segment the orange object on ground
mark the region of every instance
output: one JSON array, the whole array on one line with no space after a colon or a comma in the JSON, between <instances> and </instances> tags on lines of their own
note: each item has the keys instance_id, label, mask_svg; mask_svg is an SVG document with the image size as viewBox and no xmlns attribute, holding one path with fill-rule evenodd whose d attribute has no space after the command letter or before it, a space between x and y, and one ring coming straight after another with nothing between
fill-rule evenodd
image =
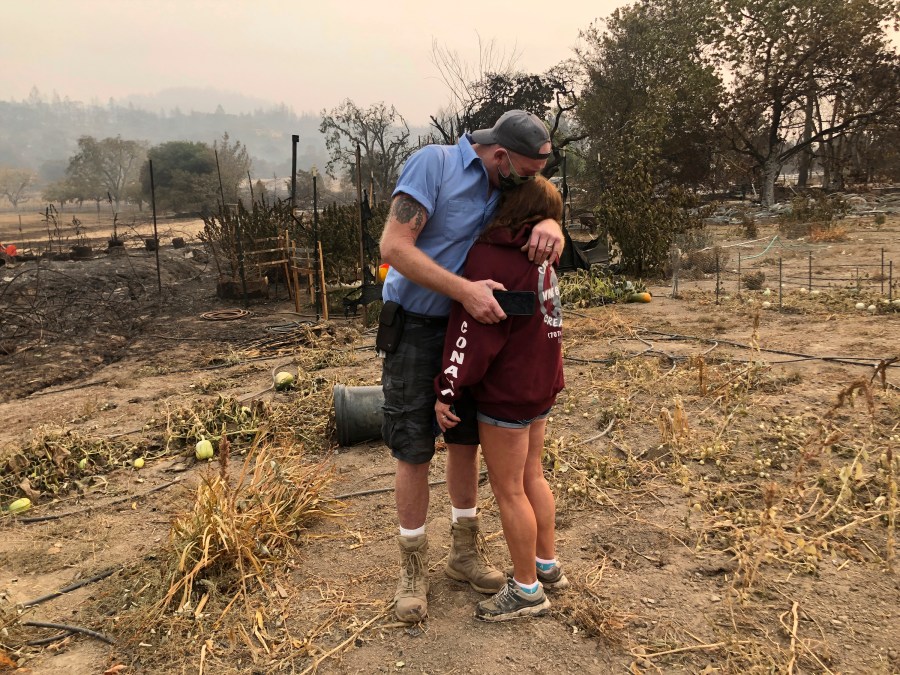
<instances>
[{"instance_id":1,"label":"orange object on ground","mask_svg":"<svg viewBox=\"0 0 900 675\"><path fill-rule=\"evenodd\" d=\"M7 246L6 246L4 250L5 254L11 257L15 257L17 253L17 249L15 245L11 244Z\"/></svg>"}]
</instances>

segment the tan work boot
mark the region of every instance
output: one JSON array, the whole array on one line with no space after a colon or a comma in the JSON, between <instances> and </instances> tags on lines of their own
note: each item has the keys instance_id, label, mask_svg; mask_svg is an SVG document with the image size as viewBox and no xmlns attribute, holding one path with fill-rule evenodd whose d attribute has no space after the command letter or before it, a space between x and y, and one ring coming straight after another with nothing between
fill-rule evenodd
<instances>
[{"instance_id":1,"label":"tan work boot","mask_svg":"<svg viewBox=\"0 0 900 675\"><path fill-rule=\"evenodd\" d=\"M473 517L460 517L457 523L451 524L451 544L445 571L448 576L455 580L467 582L479 592L494 594L506 585L505 575L499 570L493 567L487 555L486 548L479 526L479 516Z\"/></svg>"},{"instance_id":2,"label":"tan work boot","mask_svg":"<svg viewBox=\"0 0 900 675\"><path fill-rule=\"evenodd\" d=\"M398 536L401 555L401 568L400 577L395 595L395 615L399 621L410 623L416 623L424 619L427 615L427 594L429 587L427 575L428 561L428 544L426 534L410 537Z\"/></svg>"}]
</instances>

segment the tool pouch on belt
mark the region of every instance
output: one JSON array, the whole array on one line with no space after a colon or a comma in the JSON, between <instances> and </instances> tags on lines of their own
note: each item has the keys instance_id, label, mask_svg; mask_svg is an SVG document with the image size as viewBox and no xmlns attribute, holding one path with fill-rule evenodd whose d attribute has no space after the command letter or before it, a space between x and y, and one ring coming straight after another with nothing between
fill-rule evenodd
<instances>
[{"instance_id":1,"label":"tool pouch on belt","mask_svg":"<svg viewBox=\"0 0 900 675\"><path fill-rule=\"evenodd\" d=\"M395 302L391 301L384 302L379 318L379 324L376 336L376 348L386 353L391 354L397 350L403 332L405 315L402 306Z\"/></svg>"}]
</instances>

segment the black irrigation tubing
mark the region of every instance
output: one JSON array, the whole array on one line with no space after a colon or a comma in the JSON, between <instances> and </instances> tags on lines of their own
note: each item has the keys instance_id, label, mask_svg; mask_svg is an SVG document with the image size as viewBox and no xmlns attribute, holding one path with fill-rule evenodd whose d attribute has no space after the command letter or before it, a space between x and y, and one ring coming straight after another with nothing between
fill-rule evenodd
<instances>
[{"instance_id":1,"label":"black irrigation tubing","mask_svg":"<svg viewBox=\"0 0 900 675\"><path fill-rule=\"evenodd\" d=\"M883 357L859 357L837 356L819 356L784 350L756 347L746 344L720 338L714 339L688 335L672 334L642 329L644 333L661 336L671 340L694 340L704 342L714 342L744 349L750 349L768 353L797 357L808 360L819 360L857 366L873 367L874 363L868 363L869 361L878 363L887 359ZM893 368L900 367L900 364L890 364L886 367Z\"/></svg>"},{"instance_id":2,"label":"black irrigation tubing","mask_svg":"<svg viewBox=\"0 0 900 675\"><path fill-rule=\"evenodd\" d=\"M814 273L813 283L817 282L826 281L845 282L854 284L858 281L862 283L868 283L872 284L879 283L880 279L867 278L863 277L824 277ZM800 275L783 275L781 280L794 280L807 281L809 277L807 273ZM719 273L722 276L737 277L739 272L723 270ZM740 276L744 276L743 270Z\"/></svg>"},{"instance_id":3,"label":"black irrigation tubing","mask_svg":"<svg viewBox=\"0 0 900 675\"><path fill-rule=\"evenodd\" d=\"M624 359L631 359L649 355L653 355L663 357L670 360L674 364L681 361L686 361L690 357L673 355L663 352L651 348L637 353L625 355ZM563 360L581 363L611 364L623 359L618 358L600 359L586 359L570 356L564 356Z\"/></svg>"},{"instance_id":4,"label":"black irrigation tubing","mask_svg":"<svg viewBox=\"0 0 900 675\"><path fill-rule=\"evenodd\" d=\"M765 361L769 365L777 365L814 360L822 360L856 366L873 367L874 364L854 362L841 357L824 357L809 355L796 354L797 358L787 359L776 361ZM624 359L630 359L650 354L667 358L672 362L672 368L665 376L674 371L679 362L688 361L690 357L673 355L653 349L647 349L642 352L626 355ZM714 340L707 338L688 336L670 335L666 339L678 339L685 338L714 343L714 347L721 343L752 350L751 346L724 340ZM621 359L616 358L602 359L585 359L569 356L563 356L564 360L579 363L609 365ZM732 358L731 361L742 363L754 363L753 359ZM762 351L788 355L793 353L778 350L758 349ZM900 390L900 386L890 383L886 385L892 389ZM880 361L886 360L869 357L867 360ZM885 367L898 367L888 363ZM867 357L857 357L865 360ZM703 354L708 354L710 350Z\"/></svg>"},{"instance_id":5,"label":"black irrigation tubing","mask_svg":"<svg viewBox=\"0 0 900 675\"><path fill-rule=\"evenodd\" d=\"M111 645L115 645L115 641L103 634L86 628L65 624L36 621L25 621L20 625L44 628L50 628L83 634Z\"/></svg>"},{"instance_id":6,"label":"black irrigation tubing","mask_svg":"<svg viewBox=\"0 0 900 675\"><path fill-rule=\"evenodd\" d=\"M35 640L31 640L24 643L28 646L32 646L34 647L48 645L63 639L72 635L72 631L68 631L46 638Z\"/></svg>"},{"instance_id":7,"label":"black irrigation tubing","mask_svg":"<svg viewBox=\"0 0 900 675\"><path fill-rule=\"evenodd\" d=\"M830 264L824 265L821 267L830 268L868 268L866 267L879 269L883 266L879 263L869 264L856 264L849 263L845 264Z\"/></svg>"},{"instance_id":8,"label":"black irrigation tubing","mask_svg":"<svg viewBox=\"0 0 900 675\"><path fill-rule=\"evenodd\" d=\"M31 600L20 603L22 608L28 608L56 598L62 595L87 585L104 579L110 576L116 572L119 568L113 568L100 573L89 578L83 579L67 586L55 592L47 594Z\"/></svg>"},{"instance_id":9,"label":"black irrigation tubing","mask_svg":"<svg viewBox=\"0 0 900 675\"><path fill-rule=\"evenodd\" d=\"M584 359L576 357L567 356L563 356L563 359L567 361L571 361L579 363L589 363L606 364L610 364L614 363L620 359L615 358L603 359Z\"/></svg>"},{"instance_id":10,"label":"black irrigation tubing","mask_svg":"<svg viewBox=\"0 0 900 675\"><path fill-rule=\"evenodd\" d=\"M101 381L78 384L60 388L49 391L41 390L29 394L26 398L30 397L43 396L90 387L108 384L111 380L101 380Z\"/></svg>"}]
</instances>

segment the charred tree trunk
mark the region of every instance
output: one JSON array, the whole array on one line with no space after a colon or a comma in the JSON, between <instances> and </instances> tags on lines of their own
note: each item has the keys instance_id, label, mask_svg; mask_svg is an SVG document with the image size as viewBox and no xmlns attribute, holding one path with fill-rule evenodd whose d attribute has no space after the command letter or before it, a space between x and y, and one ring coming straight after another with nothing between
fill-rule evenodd
<instances>
[{"instance_id":1,"label":"charred tree trunk","mask_svg":"<svg viewBox=\"0 0 900 675\"><path fill-rule=\"evenodd\" d=\"M797 187L807 187L809 180L809 175L813 157L812 147L809 143L813 133L814 116L814 103L815 99L814 90L814 84L811 83L807 91L804 113L805 118L802 142L808 144L800 152L798 160L799 161Z\"/></svg>"},{"instance_id":2,"label":"charred tree trunk","mask_svg":"<svg viewBox=\"0 0 900 675\"><path fill-rule=\"evenodd\" d=\"M782 166L778 159L773 157L766 160L762 167L761 188L761 205L764 207L770 207L775 204L775 184L782 168Z\"/></svg>"}]
</instances>

